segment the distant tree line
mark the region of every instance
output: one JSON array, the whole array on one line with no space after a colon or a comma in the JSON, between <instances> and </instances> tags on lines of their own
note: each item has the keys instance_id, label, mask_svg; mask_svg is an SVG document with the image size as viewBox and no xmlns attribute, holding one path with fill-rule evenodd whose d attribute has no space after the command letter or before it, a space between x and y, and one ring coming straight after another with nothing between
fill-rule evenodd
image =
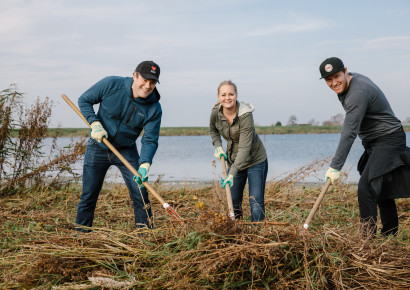
<instances>
[{"instance_id":1,"label":"distant tree line","mask_svg":"<svg viewBox=\"0 0 410 290\"><path fill-rule=\"evenodd\" d=\"M306 124L299 124L296 115L291 115L288 119L286 126L296 126L305 125L318 126L322 125L323 126L342 126L344 122L344 114L340 113L333 116L331 116L329 120L324 120L321 125L319 121L317 121L313 118L309 120ZM403 126L404 125L410 125L410 117L408 117L402 121ZM275 123L270 125L272 126L282 126L282 122L278 121Z\"/></svg>"},{"instance_id":2,"label":"distant tree line","mask_svg":"<svg viewBox=\"0 0 410 290\"><path fill-rule=\"evenodd\" d=\"M410 125L410 117L407 117L403 122L402 120L402 124L405 125Z\"/></svg>"}]
</instances>

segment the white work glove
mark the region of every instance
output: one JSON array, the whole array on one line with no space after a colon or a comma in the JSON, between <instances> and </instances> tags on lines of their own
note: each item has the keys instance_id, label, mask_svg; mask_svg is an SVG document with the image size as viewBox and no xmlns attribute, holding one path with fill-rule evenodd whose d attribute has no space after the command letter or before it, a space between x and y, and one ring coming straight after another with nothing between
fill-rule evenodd
<instances>
[{"instance_id":1,"label":"white work glove","mask_svg":"<svg viewBox=\"0 0 410 290\"><path fill-rule=\"evenodd\" d=\"M227 156L222 147L223 146L219 146L215 148L214 157L221 160L222 155L225 159L226 160L227 160Z\"/></svg>"},{"instance_id":2,"label":"white work glove","mask_svg":"<svg viewBox=\"0 0 410 290\"><path fill-rule=\"evenodd\" d=\"M138 171L138 172L141 176L142 177L136 176L133 177L134 181L141 186L142 186L142 182L143 182L147 181L148 177L148 173L150 168L150 164L148 163L142 163L139 168Z\"/></svg>"},{"instance_id":3,"label":"white work glove","mask_svg":"<svg viewBox=\"0 0 410 290\"><path fill-rule=\"evenodd\" d=\"M225 188L228 183L230 188L233 186L233 182L234 176L230 174L229 174L226 179L221 179L221 184L222 188L226 189Z\"/></svg>"},{"instance_id":4,"label":"white work glove","mask_svg":"<svg viewBox=\"0 0 410 290\"><path fill-rule=\"evenodd\" d=\"M98 121L94 121L91 125L92 130L91 133L91 138L92 138L98 142L101 143L103 137L108 138L108 135L106 131L103 127L101 123Z\"/></svg>"},{"instance_id":5,"label":"white work glove","mask_svg":"<svg viewBox=\"0 0 410 290\"><path fill-rule=\"evenodd\" d=\"M331 181L331 185L332 184L337 180L340 178L341 174L339 170L333 169L330 166L325 175L325 181L327 181L328 177Z\"/></svg>"}]
</instances>

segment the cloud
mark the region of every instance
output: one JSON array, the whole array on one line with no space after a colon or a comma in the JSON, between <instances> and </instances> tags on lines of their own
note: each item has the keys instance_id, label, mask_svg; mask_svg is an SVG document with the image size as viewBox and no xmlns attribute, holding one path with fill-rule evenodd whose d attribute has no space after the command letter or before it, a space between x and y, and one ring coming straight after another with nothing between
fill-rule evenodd
<instances>
[{"instance_id":1,"label":"cloud","mask_svg":"<svg viewBox=\"0 0 410 290\"><path fill-rule=\"evenodd\" d=\"M396 95L405 95L409 90L405 77L409 72L410 46L408 4L395 5L398 10L390 11L392 4L375 5L370 12L367 4L357 2L355 12L350 11L350 6L339 7L340 14L352 13L353 21L334 21L328 14L329 6L314 2L297 1L276 3L272 1L228 0L193 1L185 0L145 2L126 0L114 2L109 0L68 1L54 0L15 0L0 2L0 62L3 68L0 74L0 89L6 88L11 83L19 83L28 100L33 96L49 96L57 101L55 119L73 127L72 115L65 116L66 104L60 100L63 92L75 99L90 86L105 75L130 75L138 61L145 59L155 59L161 66L163 72L160 89L164 104L164 125L207 125L209 110L202 109L213 105L217 85L224 79L231 79L238 83L241 96L258 106L258 123L267 124L280 120L285 123L290 114L296 114L301 121L313 118L319 121L339 113L340 104L329 100L327 106L334 106L330 113L314 105L307 110L306 100L317 105L327 101L329 92L318 80L317 64L327 55L337 55L359 65L360 71L372 71L372 77L384 80L383 89L389 85L397 91ZM195 108L189 117L177 115L181 100ZM374 70L374 58L383 61L383 71ZM293 107L297 101L300 105L300 110ZM408 102L406 98L402 98L399 104ZM395 67L397 63L401 64L399 72ZM78 119L78 126L83 126L82 121ZM383 22L376 15L385 17ZM315 97L324 99L313 101ZM397 81L397 76L404 77Z\"/></svg>"},{"instance_id":2,"label":"cloud","mask_svg":"<svg viewBox=\"0 0 410 290\"><path fill-rule=\"evenodd\" d=\"M409 49L410 47L410 36L394 36L392 37L388 37L378 38L367 40L362 41L359 48L366 50L387 49Z\"/></svg>"},{"instance_id":3,"label":"cloud","mask_svg":"<svg viewBox=\"0 0 410 290\"><path fill-rule=\"evenodd\" d=\"M404 36L400 36L384 37L369 39L347 39L331 41L326 41L318 42L312 45L314 47L320 47L324 48L335 47L342 48L343 46L345 51L362 51L385 50L390 50L394 49L403 50L408 50L410 47L410 36Z\"/></svg>"},{"instance_id":4,"label":"cloud","mask_svg":"<svg viewBox=\"0 0 410 290\"><path fill-rule=\"evenodd\" d=\"M317 19L309 19L292 23L284 24L280 24L274 25L269 27L256 30L249 33L249 35L258 36L276 35L285 34L292 34L308 32L312 32L322 30L325 28L328 29L330 25L325 21Z\"/></svg>"},{"instance_id":5,"label":"cloud","mask_svg":"<svg viewBox=\"0 0 410 290\"><path fill-rule=\"evenodd\" d=\"M410 9L394 9L387 11L388 14L393 15L402 16L406 16L410 14Z\"/></svg>"}]
</instances>

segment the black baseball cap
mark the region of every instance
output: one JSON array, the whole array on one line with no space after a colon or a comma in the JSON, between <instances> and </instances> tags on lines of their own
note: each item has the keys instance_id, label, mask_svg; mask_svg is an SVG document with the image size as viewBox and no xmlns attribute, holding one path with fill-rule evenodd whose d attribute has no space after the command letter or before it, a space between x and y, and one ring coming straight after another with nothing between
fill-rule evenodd
<instances>
[{"instance_id":1,"label":"black baseball cap","mask_svg":"<svg viewBox=\"0 0 410 290\"><path fill-rule=\"evenodd\" d=\"M143 61L136 67L135 72L139 73L143 78L148 79L154 80L158 82L159 84L160 68L155 62L151 61Z\"/></svg>"},{"instance_id":2,"label":"black baseball cap","mask_svg":"<svg viewBox=\"0 0 410 290\"><path fill-rule=\"evenodd\" d=\"M322 62L319 68L321 74L321 78L319 79L325 78L340 71L342 71L346 68L345 67L342 61L342 60L336 57L330 57L332 58L328 58Z\"/></svg>"}]
</instances>

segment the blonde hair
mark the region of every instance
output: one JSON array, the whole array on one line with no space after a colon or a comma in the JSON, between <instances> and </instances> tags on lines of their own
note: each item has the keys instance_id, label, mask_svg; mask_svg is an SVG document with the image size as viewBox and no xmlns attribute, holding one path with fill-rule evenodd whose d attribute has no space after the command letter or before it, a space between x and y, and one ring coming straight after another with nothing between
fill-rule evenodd
<instances>
[{"instance_id":1,"label":"blonde hair","mask_svg":"<svg viewBox=\"0 0 410 290\"><path fill-rule=\"evenodd\" d=\"M236 95L237 93L237 87L235 83L234 83L230 80L226 80L222 82L221 81L220 86L219 84L217 91L219 96L220 89L222 86L229 85L233 87L235 91Z\"/></svg>"}]
</instances>

